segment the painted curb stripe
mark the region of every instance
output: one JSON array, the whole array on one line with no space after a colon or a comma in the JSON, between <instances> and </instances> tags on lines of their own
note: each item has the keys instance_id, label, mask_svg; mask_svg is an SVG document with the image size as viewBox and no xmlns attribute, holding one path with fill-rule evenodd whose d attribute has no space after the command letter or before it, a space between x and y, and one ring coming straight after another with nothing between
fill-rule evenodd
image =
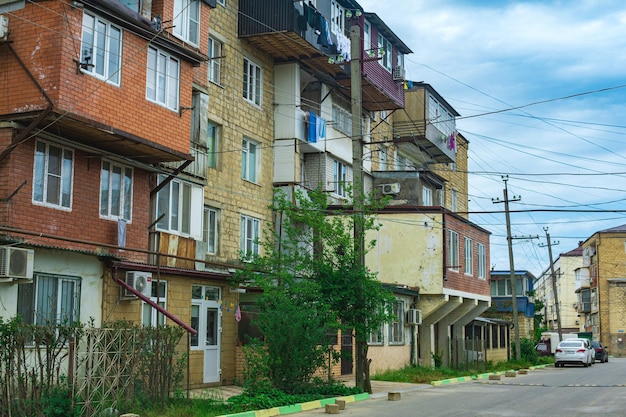
<instances>
[{"instance_id":1,"label":"painted curb stripe","mask_svg":"<svg viewBox=\"0 0 626 417\"><path fill-rule=\"evenodd\" d=\"M264 410L250 411L240 413L224 415L219 417L272 417L280 415L292 414L299 412L322 408L327 404L334 404L337 399L341 399L349 403L369 399L370 397L368 393L363 393L350 396L328 398L304 403L278 407Z\"/></svg>"}]
</instances>

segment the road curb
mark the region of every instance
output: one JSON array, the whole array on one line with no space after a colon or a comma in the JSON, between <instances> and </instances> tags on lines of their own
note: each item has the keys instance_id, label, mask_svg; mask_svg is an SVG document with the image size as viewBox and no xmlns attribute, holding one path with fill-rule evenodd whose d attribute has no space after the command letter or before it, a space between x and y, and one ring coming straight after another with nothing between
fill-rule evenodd
<instances>
[{"instance_id":1,"label":"road curb","mask_svg":"<svg viewBox=\"0 0 626 417\"><path fill-rule=\"evenodd\" d=\"M336 397L317 400L304 403L290 405L261 410L250 411L232 414L227 414L218 417L270 417L291 414L320 408L324 408L326 404L334 404L336 400L344 400L347 404L369 399L370 395L367 393L362 393L349 396Z\"/></svg>"},{"instance_id":2,"label":"road curb","mask_svg":"<svg viewBox=\"0 0 626 417\"><path fill-rule=\"evenodd\" d=\"M473 375L469 376L446 379L438 381L434 381L430 383L433 386L437 386L448 385L456 383L472 381L475 380L488 379L490 375L504 375L509 372L514 370L510 370L508 371L504 371L488 373ZM546 364L542 365L532 366L527 369L531 369L529 370L544 368L550 365Z\"/></svg>"}]
</instances>

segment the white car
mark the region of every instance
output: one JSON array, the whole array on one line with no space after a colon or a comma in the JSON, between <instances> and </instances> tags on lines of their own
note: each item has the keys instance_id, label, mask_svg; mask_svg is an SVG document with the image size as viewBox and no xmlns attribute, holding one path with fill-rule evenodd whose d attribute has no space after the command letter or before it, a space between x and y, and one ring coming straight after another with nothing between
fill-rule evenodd
<instances>
[{"instance_id":1,"label":"white car","mask_svg":"<svg viewBox=\"0 0 626 417\"><path fill-rule=\"evenodd\" d=\"M581 364L585 367L591 366L595 361L595 352L591 347L591 345L587 339L569 339L559 343L555 351L555 367L562 367L566 364Z\"/></svg>"}]
</instances>

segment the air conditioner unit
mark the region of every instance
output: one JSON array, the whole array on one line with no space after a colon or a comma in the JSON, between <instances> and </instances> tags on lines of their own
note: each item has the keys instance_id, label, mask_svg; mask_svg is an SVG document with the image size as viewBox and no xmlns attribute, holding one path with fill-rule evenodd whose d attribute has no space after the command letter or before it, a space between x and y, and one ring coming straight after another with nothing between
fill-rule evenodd
<instances>
[{"instance_id":1,"label":"air conditioner unit","mask_svg":"<svg viewBox=\"0 0 626 417\"><path fill-rule=\"evenodd\" d=\"M382 187L382 193L387 195L392 194L398 194L400 191L400 184L398 183L392 183L388 184L383 184Z\"/></svg>"},{"instance_id":2,"label":"air conditioner unit","mask_svg":"<svg viewBox=\"0 0 626 417\"><path fill-rule=\"evenodd\" d=\"M399 65L399 66L394 67L393 74L393 79L396 80L404 80L405 78L405 69L403 66Z\"/></svg>"},{"instance_id":3,"label":"air conditioner unit","mask_svg":"<svg viewBox=\"0 0 626 417\"><path fill-rule=\"evenodd\" d=\"M407 324L412 325L421 325L422 321L422 311L417 309L409 309L407 312Z\"/></svg>"},{"instance_id":4,"label":"air conditioner unit","mask_svg":"<svg viewBox=\"0 0 626 417\"><path fill-rule=\"evenodd\" d=\"M152 277L151 273L140 271L127 271L125 280L126 284L133 288L138 292L147 297L151 297L152 291ZM122 298L127 299L133 299L137 296L134 293L123 287Z\"/></svg>"},{"instance_id":5,"label":"air conditioner unit","mask_svg":"<svg viewBox=\"0 0 626 417\"><path fill-rule=\"evenodd\" d=\"M32 280L33 276L34 250L9 246L0 246L0 278L25 279Z\"/></svg>"}]
</instances>

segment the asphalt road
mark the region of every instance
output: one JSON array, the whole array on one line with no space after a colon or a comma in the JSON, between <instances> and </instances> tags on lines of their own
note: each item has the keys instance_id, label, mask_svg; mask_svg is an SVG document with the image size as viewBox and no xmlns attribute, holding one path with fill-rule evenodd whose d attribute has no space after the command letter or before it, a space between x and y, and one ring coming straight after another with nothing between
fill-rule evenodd
<instances>
[{"instance_id":1,"label":"asphalt road","mask_svg":"<svg viewBox=\"0 0 626 417\"><path fill-rule=\"evenodd\" d=\"M610 358L609 363L597 363L591 367L567 366L563 368L548 367L541 369L531 370L529 374L506 378L502 376L500 381L478 380L440 386L419 386L413 391L401 393L401 401L389 401L386 396L378 396L367 400L349 404L339 414L344 417L353 416L366 417L381 416L408 417L425 416L429 417L468 416L510 417L525 416L594 416L626 416L626 358ZM300 416L317 416L326 415L324 408L297 414Z\"/></svg>"}]
</instances>

